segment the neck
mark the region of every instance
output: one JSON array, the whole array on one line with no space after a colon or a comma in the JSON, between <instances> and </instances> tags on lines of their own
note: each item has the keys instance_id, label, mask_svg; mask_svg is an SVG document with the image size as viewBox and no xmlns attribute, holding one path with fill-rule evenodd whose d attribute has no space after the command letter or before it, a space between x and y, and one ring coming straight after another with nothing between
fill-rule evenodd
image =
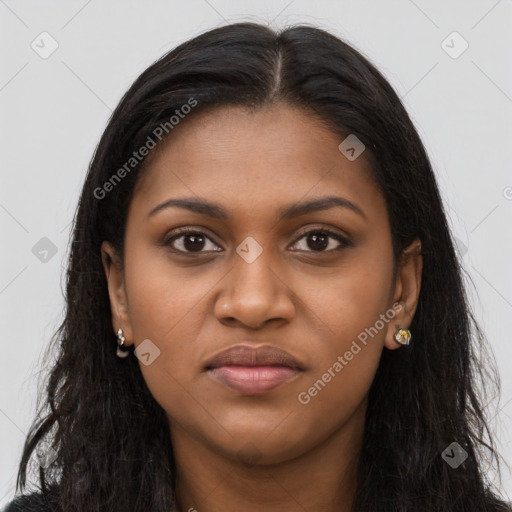
<instances>
[{"instance_id":1,"label":"neck","mask_svg":"<svg viewBox=\"0 0 512 512\"><path fill-rule=\"evenodd\" d=\"M350 512L356 488L356 468L363 437L365 405L328 438L307 452L277 463L265 464L256 459L254 464L236 460L207 445L203 439L199 439L171 422L171 434L177 471L176 499L179 512L224 512L228 510L243 510L247 512L259 512L264 508L266 512L303 512L310 509L319 512Z\"/></svg>"}]
</instances>

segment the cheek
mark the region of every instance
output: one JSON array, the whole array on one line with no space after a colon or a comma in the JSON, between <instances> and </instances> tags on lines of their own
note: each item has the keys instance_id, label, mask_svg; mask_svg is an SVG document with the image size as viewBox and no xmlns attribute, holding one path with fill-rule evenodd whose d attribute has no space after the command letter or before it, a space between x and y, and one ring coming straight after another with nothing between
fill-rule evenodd
<instances>
[{"instance_id":1,"label":"cheek","mask_svg":"<svg viewBox=\"0 0 512 512\"><path fill-rule=\"evenodd\" d=\"M126 283L129 306L130 318L136 342L148 337L160 345L168 340L179 341L184 330L192 337L194 328L198 327L198 323L191 320L208 291L218 280L218 275L214 275L199 265L193 269L194 280L190 280L191 270L175 264L165 253L165 248L155 248L142 243L138 246L133 245L126 257Z\"/></svg>"},{"instance_id":2,"label":"cheek","mask_svg":"<svg viewBox=\"0 0 512 512\"><path fill-rule=\"evenodd\" d=\"M392 257L381 253L376 258L371 251L360 252L347 259L342 268L337 269L328 276L313 277L309 276L298 277L297 284L301 291L296 293L303 298L306 307L315 314L319 326L323 328L324 336L316 338L323 341L323 347L332 347L336 350L341 350L361 333L374 325L390 306L389 300L392 295ZM379 334L372 337L382 340L385 334L384 326L379 321L378 326Z\"/></svg>"},{"instance_id":3,"label":"cheek","mask_svg":"<svg viewBox=\"0 0 512 512\"><path fill-rule=\"evenodd\" d=\"M152 394L164 409L169 410L170 404L177 406L181 403L191 399L186 390L190 387L190 380L199 370L199 364L197 340L201 338L203 301L207 299L207 291L213 287L219 278L211 273L205 273L203 278L197 278L195 285L186 277L187 273L172 265L162 254L155 256L152 250L144 251L139 247L126 255L126 281L130 318L135 345L137 346L144 340L149 339L157 347L159 354L150 365L139 364L144 378Z\"/></svg>"},{"instance_id":4,"label":"cheek","mask_svg":"<svg viewBox=\"0 0 512 512\"><path fill-rule=\"evenodd\" d=\"M392 275L392 257L390 249L387 254L381 251L376 258L371 250L366 254L360 254L342 270L337 271L328 279L318 280L315 288L310 277L300 281L306 314L315 323L316 333L311 333L308 354L312 363L312 370L302 390L304 399L298 401L307 405L313 414L331 414L331 418L338 420L353 411L364 398L370 386L379 362L388 329L393 329L395 312L390 306Z\"/></svg>"}]
</instances>

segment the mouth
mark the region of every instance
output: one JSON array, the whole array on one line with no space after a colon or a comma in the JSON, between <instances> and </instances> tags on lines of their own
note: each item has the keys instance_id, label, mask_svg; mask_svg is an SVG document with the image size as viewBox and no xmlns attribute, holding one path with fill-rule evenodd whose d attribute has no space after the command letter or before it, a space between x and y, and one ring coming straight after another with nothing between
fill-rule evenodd
<instances>
[{"instance_id":1,"label":"mouth","mask_svg":"<svg viewBox=\"0 0 512 512\"><path fill-rule=\"evenodd\" d=\"M205 371L213 378L230 389L244 395L256 395L268 392L295 379L304 370L301 364L287 352L276 347L267 346L253 347L245 345L237 345L216 355L205 367Z\"/></svg>"}]
</instances>

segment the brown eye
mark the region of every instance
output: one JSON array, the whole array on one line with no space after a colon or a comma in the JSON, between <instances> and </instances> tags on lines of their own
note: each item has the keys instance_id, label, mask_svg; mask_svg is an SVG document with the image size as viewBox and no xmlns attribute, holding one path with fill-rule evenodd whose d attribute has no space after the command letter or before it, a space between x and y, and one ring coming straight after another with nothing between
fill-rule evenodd
<instances>
[{"instance_id":1,"label":"brown eye","mask_svg":"<svg viewBox=\"0 0 512 512\"><path fill-rule=\"evenodd\" d=\"M190 230L181 231L179 235L175 235L167 239L164 243L165 245L169 245L178 252L191 253L199 253L213 250L214 251L223 250L221 249L215 249L216 245L202 232Z\"/></svg>"},{"instance_id":2,"label":"brown eye","mask_svg":"<svg viewBox=\"0 0 512 512\"><path fill-rule=\"evenodd\" d=\"M328 252L341 249L350 245L350 242L337 233L325 229L321 230L317 229L315 230L311 230L301 236L301 238L293 245L296 246L301 239L306 239L305 244L302 244L302 248L292 250L296 250L310 252Z\"/></svg>"}]
</instances>

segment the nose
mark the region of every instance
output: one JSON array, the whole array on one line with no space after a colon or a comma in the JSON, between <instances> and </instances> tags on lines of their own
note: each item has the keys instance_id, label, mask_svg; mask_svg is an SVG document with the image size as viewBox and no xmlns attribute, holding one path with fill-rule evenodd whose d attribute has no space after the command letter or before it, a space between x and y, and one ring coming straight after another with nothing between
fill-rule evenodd
<instances>
[{"instance_id":1,"label":"nose","mask_svg":"<svg viewBox=\"0 0 512 512\"><path fill-rule=\"evenodd\" d=\"M272 258L271 251L263 251L256 260L249 262L237 254L234 255L234 265L232 269L221 281L223 287L219 294L215 303L214 312L217 319L225 325L234 326L242 326L257 329L272 321L279 323L289 323L295 314L295 309L292 290L282 269Z\"/></svg>"}]
</instances>

